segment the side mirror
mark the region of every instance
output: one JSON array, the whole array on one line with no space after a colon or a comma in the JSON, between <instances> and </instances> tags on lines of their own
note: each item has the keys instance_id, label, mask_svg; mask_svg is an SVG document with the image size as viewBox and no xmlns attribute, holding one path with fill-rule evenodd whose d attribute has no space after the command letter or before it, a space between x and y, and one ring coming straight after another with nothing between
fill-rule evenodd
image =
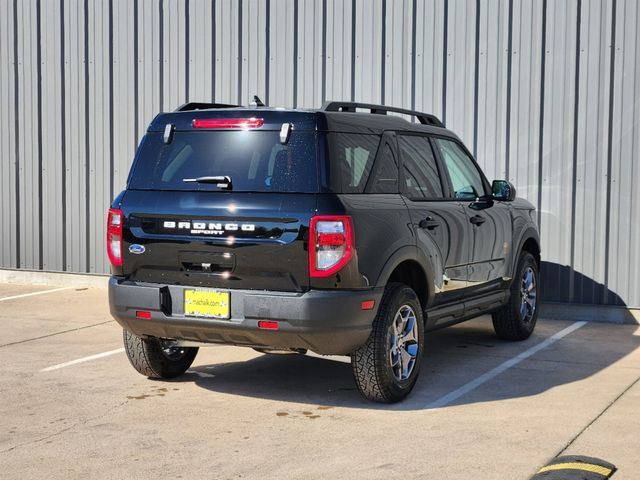
<instances>
[{"instance_id":1,"label":"side mirror","mask_svg":"<svg viewBox=\"0 0 640 480\"><path fill-rule=\"evenodd\" d=\"M508 181L504 180L494 180L492 183L492 195L494 200L501 201L513 201L516 197L516 191L515 186Z\"/></svg>"}]
</instances>

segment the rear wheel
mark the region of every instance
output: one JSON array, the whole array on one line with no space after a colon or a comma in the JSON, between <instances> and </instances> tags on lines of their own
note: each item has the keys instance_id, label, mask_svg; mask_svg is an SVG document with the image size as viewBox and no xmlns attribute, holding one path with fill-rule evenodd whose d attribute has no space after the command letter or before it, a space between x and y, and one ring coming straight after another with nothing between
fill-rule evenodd
<instances>
[{"instance_id":1,"label":"rear wheel","mask_svg":"<svg viewBox=\"0 0 640 480\"><path fill-rule=\"evenodd\" d=\"M168 341L153 337L140 337L124 330L123 337L126 354L133 367L141 374L151 378L169 379L182 375L192 364L198 352L198 347L184 347L176 346Z\"/></svg>"},{"instance_id":2,"label":"rear wheel","mask_svg":"<svg viewBox=\"0 0 640 480\"><path fill-rule=\"evenodd\" d=\"M492 315L494 328L497 336L502 339L516 341L526 340L533 333L538 317L538 296L539 274L538 265L533 255L526 251L521 253L516 271L516 275L512 283L509 302L503 307Z\"/></svg>"},{"instance_id":3,"label":"rear wheel","mask_svg":"<svg viewBox=\"0 0 640 480\"><path fill-rule=\"evenodd\" d=\"M366 343L351 355L351 362L355 381L360 392L367 399L378 402L389 403L400 401L408 395L415 385L419 372L424 343L424 325L421 305L414 291L406 285L394 283L387 287L374 322L371 334Z\"/></svg>"}]
</instances>

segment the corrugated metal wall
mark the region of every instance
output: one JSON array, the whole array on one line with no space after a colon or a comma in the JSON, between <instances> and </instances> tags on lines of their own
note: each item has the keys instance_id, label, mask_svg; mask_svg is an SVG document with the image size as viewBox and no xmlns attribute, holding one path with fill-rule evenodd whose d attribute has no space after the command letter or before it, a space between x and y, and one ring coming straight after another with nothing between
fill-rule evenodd
<instances>
[{"instance_id":1,"label":"corrugated metal wall","mask_svg":"<svg viewBox=\"0 0 640 480\"><path fill-rule=\"evenodd\" d=\"M148 123L159 110L171 110L188 100L246 103L256 93L271 105L307 107L319 106L324 99L349 99L414 108L435 113L469 145L490 178L509 178L540 210L548 300L640 306L640 234L640 167L640 6L636 0L184 0L1 0L0 5L1 267L105 273L108 269L103 244L105 213L111 198L122 189L135 148Z\"/></svg>"}]
</instances>

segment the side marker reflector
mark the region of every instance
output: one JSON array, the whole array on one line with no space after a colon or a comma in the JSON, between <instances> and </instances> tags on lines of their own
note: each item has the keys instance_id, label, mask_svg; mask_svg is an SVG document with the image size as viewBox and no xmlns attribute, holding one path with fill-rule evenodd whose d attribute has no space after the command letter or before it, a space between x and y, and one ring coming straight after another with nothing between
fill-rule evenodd
<instances>
[{"instance_id":1,"label":"side marker reflector","mask_svg":"<svg viewBox=\"0 0 640 480\"><path fill-rule=\"evenodd\" d=\"M149 311L136 311L136 317L142 319L151 319L151 312Z\"/></svg>"}]
</instances>

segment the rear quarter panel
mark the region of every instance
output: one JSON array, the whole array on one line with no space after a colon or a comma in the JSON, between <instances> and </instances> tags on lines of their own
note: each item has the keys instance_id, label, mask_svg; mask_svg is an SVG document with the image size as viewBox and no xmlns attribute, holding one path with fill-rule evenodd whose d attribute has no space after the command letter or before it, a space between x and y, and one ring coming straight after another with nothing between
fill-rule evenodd
<instances>
[{"instance_id":1,"label":"rear quarter panel","mask_svg":"<svg viewBox=\"0 0 640 480\"><path fill-rule=\"evenodd\" d=\"M394 253L404 247L415 249L415 239L413 235L409 213L404 202L399 194L341 194L339 195L319 195L318 210L324 215L343 214L352 216L355 232L356 256L348 267L334 276L325 279L311 278L312 288L366 288L375 286L384 266Z\"/></svg>"}]
</instances>

